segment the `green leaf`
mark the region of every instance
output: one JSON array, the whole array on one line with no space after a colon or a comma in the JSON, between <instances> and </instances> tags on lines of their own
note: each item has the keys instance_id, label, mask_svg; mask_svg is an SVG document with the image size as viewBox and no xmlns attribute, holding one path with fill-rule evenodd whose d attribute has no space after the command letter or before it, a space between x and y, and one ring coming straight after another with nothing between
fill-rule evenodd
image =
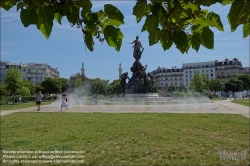
<instances>
[{"instance_id":1,"label":"green leaf","mask_svg":"<svg viewBox=\"0 0 250 166\"><path fill-rule=\"evenodd\" d=\"M194 36L201 41L201 44L205 47L209 49L213 49L214 47L214 33L207 27L205 27L201 30L203 31L198 31L197 33L197 31L193 33Z\"/></svg>"},{"instance_id":2,"label":"green leaf","mask_svg":"<svg viewBox=\"0 0 250 166\"><path fill-rule=\"evenodd\" d=\"M159 39L160 41L161 35L161 30L158 28L150 32L148 37L149 39L149 45L151 46L157 43L158 43Z\"/></svg>"},{"instance_id":3,"label":"green leaf","mask_svg":"<svg viewBox=\"0 0 250 166\"><path fill-rule=\"evenodd\" d=\"M55 13L54 17L60 25L61 23L62 25L61 21L63 16L58 12L59 13Z\"/></svg>"},{"instance_id":4,"label":"green leaf","mask_svg":"<svg viewBox=\"0 0 250 166\"><path fill-rule=\"evenodd\" d=\"M22 24L23 22L24 27L27 27L31 24L36 24L38 20L37 13L33 10L29 8L25 9L22 9L20 13L20 17Z\"/></svg>"},{"instance_id":5,"label":"green leaf","mask_svg":"<svg viewBox=\"0 0 250 166\"><path fill-rule=\"evenodd\" d=\"M173 35L175 39L174 41L176 45L176 46L182 53L187 52L188 42L187 38L188 40L188 38L185 32L183 31L175 31L174 30Z\"/></svg>"},{"instance_id":6,"label":"green leaf","mask_svg":"<svg viewBox=\"0 0 250 166\"><path fill-rule=\"evenodd\" d=\"M246 24L250 22L250 16L249 12L250 6L250 1L248 0L237 0L235 1L234 1L229 12L228 16L228 20L230 24L231 28L231 32L234 32L240 24Z\"/></svg>"},{"instance_id":7,"label":"green leaf","mask_svg":"<svg viewBox=\"0 0 250 166\"><path fill-rule=\"evenodd\" d=\"M117 50L115 51L119 51L121 46L121 43L123 38L123 34L121 32L119 28L115 28L115 27L111 25L107 25L104 29L104 36L109 46L113 47Z\"/></svg>"},{"instance_id":8,"label":"green leaf","mask_svg":"<svg viewBox=\"0 0 250 166\"><path fill-rule=\"evenodd\" d=\"M101 10L97 12L98 20L98 21L103 20L106 16L104 12L102 11L104 10Z\"/></svg>"},{"instance_id":9,"label":"green leaf","mask_svg":"<svg viewBox=\"0 0 250 166\"><path fill-rule=\"evenodd\" d=\"M246 23L248 24L244 24L243 27L243 35L245 39L248 35L249 37L250 31L250 23Z\"/></svg>"},{"instance_id":10,"label":"green leaf","mask_svg":"<svg viewBox=\"0 0 250 166\"><path fill-rule=\"evenodd\" d=\"M94 43L91 31L87 31L85 32L85 36L84 40L88 49L92 52L94 49Z\"/></svg>"},{"instance_id":11,"label":"green leaf","mask_svg":"<svg viewBox=\"0 0 250 166\"><path fill-rule=\"evenodd\" d=\"M44 8L40 8L40 10L38 10L38 17L37 28L43 33L46 38L48 38L49 37L52 30L53 24L54 15L55 15L54 11L52 7L53 6L45 6Z\"/></svg>"},{"instance_id":12,"label":"green leaf","mask_svg":"<svg viewBox=\"0 0 250 166\"><path fill-rule=\"evenodd\" d=\"M1 6L0 7L6 10L7 11L11 8L16 5L16 3L20 0L1 0L0 4L1 2Z\"/></svg>"},{"instance_id":13,"label":"green leaf","mask_svg":"<svg viewBox=\"0 0 250 166\"><path fill-rule=\"evenodd\" d=\"M170 35L168 31L165 29L163 29L162 32L162 37L160 41L163 49L164 49L164 51L168 49L172 46L173 42L173 40L172 40Z\"/></svg>"},{"instance_id":14,"label":"green leaf","mask_svg":"<svg viewBox=\"0 0 250 166\"><path fill-rule=\"evenodd\" d=\"M224 31L223 25L220 19L220 16L213 12L209 12L207 16L207 20L206 20L209 25L213 27L216 27L218 30L223 31Z\"/></svg>"},{"instance_id":15,"label":"green leaf","mask_svg":"<svg viewBox=\"0 0 250 166\"><path fill-rule=\"evenodd\" d=\"M198 2L199 4L204 6L208 6L208 7L218 2L218 0L197 0L197 4Z\"/></svg>"},{"instance_id":16,"label":"green leaf","mask_svg":"<svg viewBox=\"0 0 250 166\"><path fill-rule=\"evenodd\" d=\"M158 28L159 23L156 17L152 15L148 15L143 26L141 31L144 32L142 31L148 30L146 31L150 32L155 29Z\"/></svg>"},{"instance_id":17,"label":"green leaf","mask_svg":"<svg viewBox=\"0 0 250 166\"><path fill-rule=\"evenodd\" d=\"M147 1L145 0L139 0L135 3L137 4L133 7L133 15L137 16L136 17L137 23L140 22L141 18L143 17L145 12L147 9Z\"/></svg>"},{"instance_id":18,"label":"green leaf","mask_svg":"<svg viewBox=\"0 0 250 166\"><path fill-rule=\"evenodd\" d=\"M27 5L23 2L19 2L17 5L17 10L16 8L17 11L24 6L25 6Z\"/></svg>"},{"instance_id":19,"label":"green leaf","mask_svg":"<svg viewBox=\"0 0 250 166\"><path fill-rule=\"evenodd\" d=\"M88 11L92 8L92 4L90 0L79 0L78 2L77 0L77 5L82 8L83 11Z\"/></svg>"},{"instance_id":20,"label":"green leaf","mask_svg":"<svg viewBox=\"0 0 250 166\"><path fill-rule=\"evenodd\" d=\"M200 42L195 35L192 35L192 48L196 50L197 53L198 51L200 46Z\"/></svg>"},{"instance_id":21,"label":"green leaf","mask_svg":"<svg viewBox=\"0 0 250 166\"><path fill-rule=\"evenodd\" d=\"M235 1L233 0L223 0L222 3L223 7L224 6L228 4L231 4Z\"/></svg>"},{"instance_id":22,"label":"green leaf","mask_svg":"<svg viewBox=\"0 0 250 166\"><path fill-rule=\"evenodd\" d=\"M159 21L164 21L165 19L165 15L166 11L164 9L161 4L157 3L153 5L151 10L153 15L157 18L158 18Z\"/></svg>"},{"instance_id":23,"label":"green leaf","mask_svg":"<svg viewBox=\"0 0 250 166\"><path fill-rule=\"evenodd\" d=\"M106 4L105 6L104 4L104 10L106 13L111 24L116 25L114 26L118 27L122 24L124 24L124 17L122 13L121 13L119 9L114 6L110 4Z\"/></svg>"}]
</instances>

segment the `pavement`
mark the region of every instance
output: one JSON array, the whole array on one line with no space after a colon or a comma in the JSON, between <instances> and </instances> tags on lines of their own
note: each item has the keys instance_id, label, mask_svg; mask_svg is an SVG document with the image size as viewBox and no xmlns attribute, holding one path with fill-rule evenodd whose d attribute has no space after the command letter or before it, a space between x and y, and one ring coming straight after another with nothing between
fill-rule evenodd
<instances>
[{"instance_id":1,"label":"pavement","mask_svg":"<svg viewBox=\"0 0 250 166\"><path fill-rule=\"evenodd\" d=\"M225 100L214 101L207 103L185 104L169 104L161 105L163 104L147 105L78 105L70 106L66 112L74 113L75 112L90 113L94 112L111 113L146 113L144 112L151 113L209 113L232 114L240 114L249 118L249 114L250 110L249 107L233 103L229 99ZM60 112L60 105L57 103L52 103L51 105L41 106L41 112L55 112L62 113L66 111ZM37 107L29 107L31 108L26 108L9 111L1 110L0 115L2 116L10 114L17 112L37 112Z\"/></svg>"}]
</instances>

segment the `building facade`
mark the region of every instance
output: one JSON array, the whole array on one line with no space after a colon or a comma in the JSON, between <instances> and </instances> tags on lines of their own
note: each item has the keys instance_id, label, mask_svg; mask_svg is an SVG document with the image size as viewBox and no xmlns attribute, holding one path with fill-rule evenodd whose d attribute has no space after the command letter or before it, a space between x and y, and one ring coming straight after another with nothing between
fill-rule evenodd
<instances>
[{"instance_id":1,"label":"building facade","mask_svg":"<svg viewBox=\"0 0 250 166\"><path fill-rule=\"evenodd\" d=\"M247 74L250 75L250 67L243 67L243 74Z\"/></svg>"},{"instance_id":2,"label":"building facade","mask_svg":"<svg viewBox=\"0 0 250 166\"><path fill-rule=\"evenodd\" d=\"M8 61L0 61L0 83L3 84L3 81L5 77L7 70L11 68L12 67L21 71L21 64L15 64L11 63Z\"/></svg>"},{"instance_id":3,"label":"building facade","mask_svg":"<svg viewBox=\"0 0 250 166\"><path fill-rule=\"evenodd\" d=\"M31 81L34 84L36 84L40 82L45 80L45 78L49 77L56 78L60 78L60 74L57 68L53 68L49 65L45 63L41 64L32 62L31 63L23 64L21 64L21 69L22 79L25 80Z\"/></svg>"},{"instance_id":4,"label":"building facade","mask_svg":"<svg viewBox=\"0 0 250 166\"><path fill-rule=\"evenodd\" d=\"M154 75L153 76L155 81L155 86L156 84L158 88L166 88L171 85L176 85L174 86L179 87L182 83L183 85L183 72L182 68L178 68L175 66L170 69L163 67L164 68L157 67L159 68L155 70L150 73Z\"/></svg>"},{"instance_id":5,"label":"building facade","mask_svg":"<svg viewBox=\"0 0 250 166\"><path fill-rule=\"evenodd\" d=\"M228 80L241 74L243 74L243 70L242 63L236 58L230 60L226 58L226 59L221 61L215 60L215 70L216 78L220 79L224 82L228 81Z\"/></svg>"},{"instance_id":6,"label":"building facade","mask_svg":"<svg viewBox=\"0 0 250 166\"><path fill-rule=\"evenodd\" d=\"M182 65L183 71L183 81L185 86L189 86L191 82L192 78L194 75L195 71L200 71L200 73L205 75L211 80L216 78L215 73L215 61L206 61L208 62L203 62L187 63L183 63L183 67Z\"/></svg>"}]
</instances>

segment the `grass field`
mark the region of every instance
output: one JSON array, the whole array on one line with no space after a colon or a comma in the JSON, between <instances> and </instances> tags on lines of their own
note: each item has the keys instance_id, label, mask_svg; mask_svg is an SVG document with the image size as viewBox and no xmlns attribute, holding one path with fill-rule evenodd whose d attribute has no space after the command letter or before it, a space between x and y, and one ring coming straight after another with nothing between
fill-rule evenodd
<instances>
[{"instance_id":1,"label":"grass field","mask_svg":"<svg viewBox=\"0 0 250 166\"><path fill-rule=\"evenodd\" d=\"M249 118L240 115L220 114L196 114L146 113L140 114L132 113L120 114L96 113L36 113L17 113L1 117L1 150L13 150L17 151L24 150L35 151L39 150L44 151L68 151L79 150L86 151L85 156L85 165L224 165L243 165L247 165L250 160L224 160L220 159L220 152L225 150L231 152L248 150L249 140Z\"/></svg>"},{"instance_id":2,"label":"grass field","mask_svg":"<svg viewBox=\"0 0 250 166\"><path fill-rule=\"evenodd\" d=\"M27 103L19 103L4 105L0 105L0 110L14 110L23 108L34 107L36 106L36 103L34 102L29 102ZM42 101L41 106L50 104L53 102L49 102L45 101L47 102L43 102Z\"/></svg>"},{"instance_id":3,"label":"grass field","mask_svg":"<svg viewBox=\"0 0 250 166\"><path fill-rule=\"evenodd\" d=\"M233 103L240 104L245 106L250 107L250 99L248 98L244 99L237 99L232 101Z\"/></svg>"}]
</instances>

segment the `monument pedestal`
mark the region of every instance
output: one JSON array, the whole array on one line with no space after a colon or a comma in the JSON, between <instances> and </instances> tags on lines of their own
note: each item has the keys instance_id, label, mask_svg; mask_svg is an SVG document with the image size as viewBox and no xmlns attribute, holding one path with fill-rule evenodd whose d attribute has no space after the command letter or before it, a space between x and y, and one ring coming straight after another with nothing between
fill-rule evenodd
<instances>
[{"instance_id":1,"label":"monument pedestal","mask_svg":"<svg viewBox=\"0 0 250 166\"><path fill-rule=\"evenodd\" d=\"M138 102L163 102L172 101L172 98L170 97L159 97L158 93L140 93L136 94L125 94L125 96L123 97L112 98L110 101L111 102L131 102L129 103Z\"/></svg>"}]
</instances>

